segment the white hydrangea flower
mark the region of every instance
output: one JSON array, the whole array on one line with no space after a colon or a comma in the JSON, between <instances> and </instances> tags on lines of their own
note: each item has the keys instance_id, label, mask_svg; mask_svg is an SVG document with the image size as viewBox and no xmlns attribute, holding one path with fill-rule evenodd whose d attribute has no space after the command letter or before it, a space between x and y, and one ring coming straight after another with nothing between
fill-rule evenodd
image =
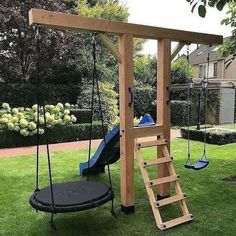
<instances>
[{"instance_id":1,"label":"white hydrangea flower","mask_svg":"<svg viewBox=\"0 0 236 236\"><path fill-rule=\"evenodd\" d=\"M57 106L61 108L65 107L64 106L62 103L58 103Z\"/></svg>"},{"instance_id":2,"label":"white hydrangea flower","mask_svg":"<svg viewBox=\"0 0 236 236\"><path fill-rule=\"evenodd\" d=\"M15 126L14 129L17 133L18 132L20 131L20 127L19 126Z\"/></svg>"},{"instance_id":3,"label":"white hydrangea flower","mask_svg":"<svg viewBox=\"0 0 236 236\"><path fill-rule=\"evenodd\" d=\"M8 123L8 119L6 118L1 118L0 121L1 124L7 124Z\"/></svg>"},{"instance_id":4,"label":"white hydrangea flower","mask_svg":"<svg viewBox=\"0 0 236 236\"><path fill-rule=\"evenodd\" d=\"M37 110L38 106L37 104L36 104L32 106L32 108L35 112Z\"/></svg>"},{"instance_id":5,"label":"white hydrangea flower","mask_svg":"<svg viewBox=\"0 0 236 236\"><path fill-rule=\"evenodd\" d=\"M29 125L28 126L30 130L35 130L37 126L36 125L34 122L29 122Z\"/></svg>"},{"instance_id":6,"label":"white hydrangea flower","mask_svg":"<svg viewBox=\"0 0 236 236\"><path fill-rule=\"evenodd\" d=\"M44 129L39 129L39 133L40 135L44 134Z\"/></svg>"},{"instance_id":7,"label":"white hydrangea flower","mask_svg":"<svg viewBox=\"0 0 236 236\"><path fill-rule=\"evenodd\" d=\"M73 115L71 115L71 120L74 124L77 120L77 118Z\"/></svg>"},{"instance_id":8,"label":"white hydrangea flower","mask_svg":"<svg viewBox=\"0 0 236 236\"><path fill-rule=\"evenodd\" d=\"M66 109L70 108L70 104L69 103L65 103L65 108L68 108Z\"/></svg>"},{"instance_id":9,"label":"white hydrangea flower","mask_svg":"<svg viewBox=\"0 0 236 236\"><path fill-rule=\"evenodd\" d=\"M71 114L70 113L70 111L71 110L68 109L64 110L64 114L67 115Z\"/></svg>"},{"instance_id":10,"label":"white hydrangea flower","mask_svg":"<svg viewBox=\"0 0 236 236\"><path fill-rule=\"evenodd\" d=\"M71 121L71 117L69 115L65 115L64 118L65 123L66 122L70 122Z\"/></svg>"},{"instance_id":11,"label":"white hydrangea flower","mask_svg":"<svg viewBox=\"0 0 236 236\"><path fill-rule=\"evenodd\" d=\"M18 123L19 122L19 118L17 117L13 117L12 120L13 123Z\"/></svg>"},{"instance_id":12,"label":"white hydrangea flower","mask_svg":"<svg viewBox=\"0 0 236 236\"><path fill-rule=\"evenodd\" d=\"M13 108L12 111L15 115L16 114L18 113L18 109L17 108Z\"/></svg>"},{"instance_id":13,"label":"white hydrangea flower","mask_svg":"<svg viewBox=\"0 0 236 236\"><path fill-rule=\"evenodd\" d=\"M2 106L4 109L9 110L10 109L10 105L7 103L3 103Z\"/></svg>"},{"instance_id":14,"label":"white hydrangea flower","mask_svg":"<svg viewBox=\"0 0 236 236\"><path fill-rule=\"evenodd\" d=\"M28 125L28 121L26 119L22 118L21 120L20 118L20 123L21 127L26 128Z\"/></svg>"},{"instance_id":15,"label":"white hydrangea flower","mask_svg":"<svg viewBox=\"0 0 236 236\"><path fill-rule=\"evenodd\" d=\"M8 129L12 131L13 129L14 131L14 124L11 122L10 121L7 125Z\"/></svg>"}]
</instances>

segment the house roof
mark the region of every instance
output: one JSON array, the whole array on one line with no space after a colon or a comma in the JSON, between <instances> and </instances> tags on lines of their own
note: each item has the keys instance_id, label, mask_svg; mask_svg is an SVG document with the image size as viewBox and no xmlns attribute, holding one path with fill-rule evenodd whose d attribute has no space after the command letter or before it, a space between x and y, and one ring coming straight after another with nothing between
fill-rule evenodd
<instances>
[{"instance_id":1,"label":"house roof","mask_svg":"<svg viewBox=\"0 0 236 236\"><path fill-rule=\"evenodd\" d=\"M221 56L219 52L217 52L217 48L218 50L219 46L213 46L209 48L208 47L208 45L201 45L189 55L189 61L191 65L199 64L203 63L207 63L207 58L208 50L210 51L209 57L210 61L216 61L225 59L225 57ZM228 38L224 38L224 41L226 41L230 40L230 37L226 37Z\"/></svg>"}]
</instances>

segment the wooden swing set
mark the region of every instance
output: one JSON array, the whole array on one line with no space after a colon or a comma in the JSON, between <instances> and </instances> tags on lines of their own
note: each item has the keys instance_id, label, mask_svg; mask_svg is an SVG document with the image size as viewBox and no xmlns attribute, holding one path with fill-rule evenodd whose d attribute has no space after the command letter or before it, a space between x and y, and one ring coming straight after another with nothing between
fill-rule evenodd
<instances>
[{"instance_id":1,"label":"wooden swing set","mask_svg":"<svg viewBox=\"0 0 236 236\"><path fill-rule=\"evenodd\" d=\"M121 210L126 214L134 212L135 208L134 160L134 152L138 161L152 209L158 228L164 230L183 223L191 221L193 218L187 207L185 199L185 195L182 191L179 182L179 177L176 173L170 154L170 112L169 93L171 74L171 61L185 45L190 43L214 45L223 43L223 37L219 35L206 34L193 32L126 23L66 14L37 9L31 9L29 13L29 25L36 25L61 30L86 31L97 32L102 42L110 51L119 63L119 82L120 126L120 181L121 203ZM133 37L140 38L157 40L158 49L157 54L158 73L157 78L157 116L156 125L143 127L133 127L133 120L134 113L133 98ZM160 214L159 208L175 202L179 202L182 212L182 216L165 222L164 223ZM157 146L157 154L153 161L144 161L140 149L152 146ZM156 179L150 179L147 170L151 166L157 166L157 175ZM119 47L113 44L107 35L114 35L119 37ZM172 53L171 51L171 41L180 42ZM140 141L140 138L155 136L155 140L151 141ZM171 196L170 191L170 183L174 184L176 194Z\"/></svg>"}]
</instances>

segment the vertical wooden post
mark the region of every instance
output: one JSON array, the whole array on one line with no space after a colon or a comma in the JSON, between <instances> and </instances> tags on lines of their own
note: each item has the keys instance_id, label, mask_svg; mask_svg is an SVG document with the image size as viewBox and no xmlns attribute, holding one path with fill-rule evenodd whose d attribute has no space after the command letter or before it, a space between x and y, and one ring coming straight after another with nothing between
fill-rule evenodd
<instances>
[{"instance_id":1,"label":"vertical wooden post","mask_svg":"<svg viewBox=\"0 0 236 236\"><path fill-rule=\"evenodd\" d=\"M158 60L158 64L157 68L158 72L157 81L157 124L163 125L163 133L164 137L168 142L168 149L170 153L170 111L169 94L171 75L171 41L168 39L159 39L158 42L158 54L157 52ZM165 183L167 184L160 185L158 189L158 197L161 198L166 197L170 195L170 187L169 183ZM158 165L158 178L160 178L170 175L166 164ZM162 158L164 154L158 150L158 158Z\"/></svg>"},{"instance_id":2,"label":"vertical wooden post","mask_svg":"<svg viewBox=\"0 0 236 236\"><path fill-rule=\"evenodd\" d=\"M133 100L133 35L124 34L119 37L119 49L121 56L121 62L119 65L119 95L120 117L120 147L121 171L120 175L121 203L121 210L126 214L134 212L134 202L135 198L134 189L134 146L133 123L133 118L134 112L133 103L132 98Z\"/></svg>"}]
</instances>

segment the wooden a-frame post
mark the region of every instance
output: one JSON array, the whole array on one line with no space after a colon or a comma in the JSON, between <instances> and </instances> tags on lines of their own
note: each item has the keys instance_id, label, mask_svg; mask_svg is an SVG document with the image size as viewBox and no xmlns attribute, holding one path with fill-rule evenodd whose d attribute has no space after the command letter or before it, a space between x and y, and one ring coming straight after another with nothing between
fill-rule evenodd
<instances>
[{"instance_id":1,"label":"wooden a-frame post","mask_svg":"<svg viewBox=\"0 0 236 236\"><path fill-rule=\"evenodd\" d=\"M170 154L170 110L169 93L170 89L171 71L171 41L168 39L163 39L159 40L158 39L157 66L157 119L156 123L163 126L163 134L164 138L168 141L168 149ZM166 197L170 195L170 183L166 183L158 186L158 195L157 197L161 198ZM168 169L165 162L164 164L158 166L158 177L161 178L169 175ZM163 157L163 153L158 149L158 158Z\"/></svg>"},{"instance_id":2,"label":"wooden a-frame post","mask_svg":"<svg viewBox=\"0 0 236 236\"><path fill-rule=\"evenodd\" d=\"M119 65L119 95L120 117L120 159L121 161L120 172L121 210L126 213L130 213L134 211L134 189L134 150L133 119L134 115L133 100L133 43L133 36L129 34L124 34L119 37L119 48L121 56L121 62Z\"/></svg>"}]
</instances>

